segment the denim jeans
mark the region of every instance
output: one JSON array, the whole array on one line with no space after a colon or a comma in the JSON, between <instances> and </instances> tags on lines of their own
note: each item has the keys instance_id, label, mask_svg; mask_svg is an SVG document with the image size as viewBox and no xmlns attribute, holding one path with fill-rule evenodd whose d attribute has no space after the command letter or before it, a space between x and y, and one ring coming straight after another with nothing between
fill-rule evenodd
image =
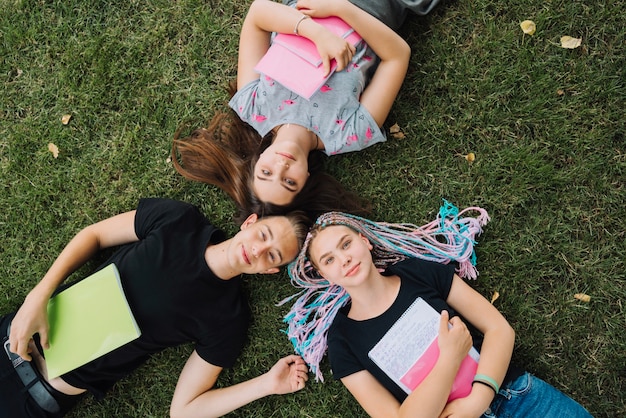
<instances>
[{"instance_id":1,"label":"denim jeans","mask_svg":"<svg viewBox=\"0 0 626 418\"><path fill-rule=\"evenodd\" d=\"M481 418L511 418L515 417L534 418L591 418L591 414L578 403L542 380L528 373L524 374L500 390L487 411L483 414Z\"/></svg>"}]
</instances>

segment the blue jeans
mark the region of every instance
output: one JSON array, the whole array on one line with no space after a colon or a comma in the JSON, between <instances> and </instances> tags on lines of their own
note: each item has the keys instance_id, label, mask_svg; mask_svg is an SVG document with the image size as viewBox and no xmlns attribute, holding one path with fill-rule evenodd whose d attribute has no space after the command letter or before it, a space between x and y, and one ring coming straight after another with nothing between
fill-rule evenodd
<instances>
[{"instance_id":1,"label":"blue jeans","mask_svg":"<svg viewBox=\"0 0 626 418\"><path fill-rule=\"evenodd\" d=\"M524 374L500 390L492 402L489 409L483 414L481 418L511 418L516 417L535 418L559 418L563 417L572 418L588 418L593 417L587 410L575 401L542 380L528 373Z\"/></svg>"}]
</instances>

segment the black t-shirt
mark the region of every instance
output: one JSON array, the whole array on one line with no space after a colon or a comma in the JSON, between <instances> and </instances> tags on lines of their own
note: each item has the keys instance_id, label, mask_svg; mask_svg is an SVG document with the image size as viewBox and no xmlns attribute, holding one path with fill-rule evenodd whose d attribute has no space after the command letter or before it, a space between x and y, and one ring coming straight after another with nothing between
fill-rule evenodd
<instances>
[{"instance_id":1,"label":"black t-shirt","mask_svg":"<svg viewBox=\"0 0 626 418\"><path fill-rule=\"evenodd\" d=\"M194 341L196 352L206 361L219 367L231 367L238 356L245 341L250 316L248 304L241 292L241 276L228 280L222 280L215 276L206 263L204 254L208 245L218 243L224 240L223 232L211 225L195 206L176 201L163 199L144 199L139 202L135 218L135 231L140 241L123 246L102 266L115 263L119 270L124 291L142 334L139 338L90 363L62 376L70 385L87 389L99 398L112 385L144 362L149 355L167 348Z\"/></svg>"},{"instance_id":2,"label":"black t-shirt","mask_svg":"<svg viewBox=\"0 0 626 418\"><path fill-rule=\"evenodd\" d=\"M395 264L386 270L385 275L398 275L401 280L399 294L389 309L379 316L370 319L359 321L348 318L349 305L340 310L334 320L329 330L328 339L328 354L334 378L340 379L362 370L367 370L387 389L401 402L406 398L407 394L397 385L376 365L368 358L368 353L416 299L420 297L439 312L445 309L453 316L457 313L447 305L446 300L451 287L455 269L453 265L448 265L411 258Z\"/></svg>"},{"instance_id":3,"label":"black t-shirt","mask_svg":"<svg viewBox=\"0 0 626 418\"><path fill-rule=\"evenodd\" d=\"M447 310L451 317L457 315L456 311L446 303L451 288L456 266L410 258L390 266L385 272L384 275L396 275L400 277L401 283L399 294L390 308L380 316L362 321L353 320L347 317L350 307L349 305L339 311L329 330L328 339L328 354L334 378L340 379L362 370L367 370L401 403L408 395L397 385L368 357L368 353L419 296L437 311ZM480 351L484 337L471 324L464 320L473 338L473 346ZM502 385L512 381L523 373L523 370L510 364Z\"/></svg>"}]
</instances>

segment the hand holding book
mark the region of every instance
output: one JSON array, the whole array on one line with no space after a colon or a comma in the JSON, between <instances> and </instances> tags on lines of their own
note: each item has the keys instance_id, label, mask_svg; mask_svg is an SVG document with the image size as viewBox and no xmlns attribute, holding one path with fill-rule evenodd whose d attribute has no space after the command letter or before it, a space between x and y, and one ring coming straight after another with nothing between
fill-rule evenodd
<instances>
[{"instance_id":1,"label":"hand holding book","mask_svg":"<svg viewBox=\"0 0 626 418\"><path fill-rule=\"evenodd\" d=\"M467 396L472 391L472 382L478 366L479 354L468 342L468 332L466 327L457 316L450 321L451 327L446 325L448 323L447 312L442 313L444 319L424 299L418 298L405 312L370 351L369 356L390 378L409 395L428 375L435 365L441 353L440 348L444 350L446 356L457 357L459 353L466 353L461 356L459 369L449 395L448 401Z\"/></svg>"},{"instance_id":2,"label":"hand holding book","mask_svg":"<svg viewBox=\"0 0 626 418\"><path fill-rule=\"evenodd\" d=\"M463 360L472 347L472 339L467 327L457 315L450 320L448 311L441 311L439 331L437 339L440 356L444 357L456 363L461 364Z\"/></svg>"},{"instance_id":3,"label":"hand holding book","mask_svg":"<svg viewBox=\"0 0 626 418\"><path fill-rule=\"evenodd\" d=\"M348 67L356 50L355 46L348 40L343 37L343 34L338 34L327 28L321 32L319 37L314 43L319 57L321 57L321 63L324 70L324 77L329 76L331 71L331 63L335 67L334 71L341 71Z\"/></svg>"},{"instance_id":4,"label":"hand holding book","mask_svg":"<svg viewBox=\"0 0 626 418\"><path fill-rule=\"evenodd\" d=\"M310 19L326 28L327 37L317 41L317 44L306 38L293 34L280 33L276 35L268 51L255 67L256 71L276 81L292 91L308 100L326 81L334 71L341 69L340 65L348 65L355 51L355 47L362 39L354 30L338 17ZM340 64L336 60L332 57L340 57Z\"/></svg>"}]
</instances>

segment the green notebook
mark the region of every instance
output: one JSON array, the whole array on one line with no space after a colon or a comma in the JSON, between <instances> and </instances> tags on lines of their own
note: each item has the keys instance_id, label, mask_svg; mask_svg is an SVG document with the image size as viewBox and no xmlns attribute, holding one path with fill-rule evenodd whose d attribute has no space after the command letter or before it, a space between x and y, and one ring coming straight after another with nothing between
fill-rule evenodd
<instances>
[{"instance_id":1,"label":"green notebook","mask_svg":"<svg viewBox=\"0 0 626 418\"><path fill-rule=\"evenodd\" d=\"M44 350L49 380L85 364L139 337L141 333L126 300L121 284L118 271L114 263L110 265L57 294L50 299L47 308L50 326L49 333L50 348Z\"/></svg>"}]
</instances>

